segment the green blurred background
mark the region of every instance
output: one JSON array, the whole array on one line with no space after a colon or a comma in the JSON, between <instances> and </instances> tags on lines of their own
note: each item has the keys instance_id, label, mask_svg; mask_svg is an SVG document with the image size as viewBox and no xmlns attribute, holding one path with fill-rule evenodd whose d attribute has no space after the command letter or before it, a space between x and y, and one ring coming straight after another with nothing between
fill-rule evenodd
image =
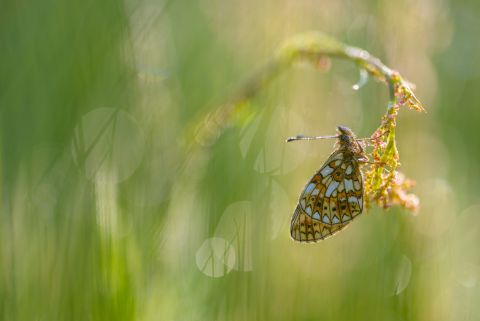
<instances>
[{"instance_id":1,"label":"green blurred background","mask_svg":"<svg viewBox=\"0 0 480 321\"><path fill-rule=\"evenodd\" d=\"M1 207L0 236L0 317L7 320L480 320L480 198L480 151L478 141L480 86L480 2L471 0L380 1L316 0L172 1L69 1L55 0L33 1L3 0L0 11L0 147ZM417 181L416 192L421 201L421 210L415 215L396 208L386 211L374 208L337 236L314 245L295 244L289 237L289 220L302 187L332 151L332 141L284 143L285 137L298 134L330 135L340 123L350 127L361 137L369 136L379 124L387 102L386 86L372 81L356 92L350 88L358 80L358 71L348 62L335 61L327 74L305 65L294 66L261 90L250 105L250 122L243 121L225 131L214 145L193 151L186 147L196 140L186 132L225 99L242 80L266 62L285 39L305 30L321 30L349 44L367 49L417 85L417 94L429 113L401 110L397 133L403 173Z\"/></svg>"}]
</instances>

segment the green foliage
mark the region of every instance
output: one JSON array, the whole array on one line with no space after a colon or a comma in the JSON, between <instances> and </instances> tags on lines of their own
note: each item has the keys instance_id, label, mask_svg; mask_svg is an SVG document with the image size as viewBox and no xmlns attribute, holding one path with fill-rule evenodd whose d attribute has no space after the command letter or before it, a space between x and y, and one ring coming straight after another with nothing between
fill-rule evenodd
<instances>
[{"instance_id":1,"label":"green foliage","mask_svg":"<svg viewBox=\"0 0 480 321\"><path fill-rule=\"evenodd\" d=\"M201 121L195 134L197 140L202 144L213 144L221 135L225 127L232 123L232 119L238 115L255 95L265 87L269 81L298 61L306 61L317 67L324 67L326 59L339 58L350 61L379 81L383 82L390 88L390 95L385 116L382 117L381 124L371 136L371 141L374 148L371 154L374 160L366 174L365 185L366 205L367 209L372 201L385 209L397 204L413 212L418 212L419 201L416 195L407 193L416 184L397 171L400 164L395 135L396 131L398 110L403 106L421 112L424 108L412 92L411 85L404 80L399 73L384 65L380 60L364 50L343 44L331 37L319 32L307 32L293 37L285 42L274 58L250 78L226 104L219 107L209 114Z\"/></svg>"},{"instance_id":2,"label":"green foliage","mask_svg":"<svg viewBox=\"0 0 480 321\"><path fill-rule=\"evenodd\" d=\"M478 4L463 2L392 2L212 1L23 1L5 0L0 9L0 206L0 320L15 320L419 320L478 319L480 257L476 246L480 241L478 187L480 154L477 150L479 83L477 60ZM339 235L309 247L290 240L288 224L302 186L333 150L327 142L286 144L284 138L299 133L329 135L339 123L353 129L361 137L373 137L372 161L388 165L370 167L371 209ZM365 51L342 44L355 44L370 51L418 85L418 95L428 108L428 114L405 112L404 106L418 108L410 84L388 69L378 68L379 61L366 59ZM415 193L423 203L416 216L396 205L385 216L383 208L395 204L415 210L417 200L409 194L413 183L398 173L399 169L416 179ZM297 35L300 30L328 31L337 41L319 32ZM358 92L350 89L361 71ZM380 83L362 81L366 72ZM392 84L387 97L383 84Z\"/></svg>"}]
</instances>

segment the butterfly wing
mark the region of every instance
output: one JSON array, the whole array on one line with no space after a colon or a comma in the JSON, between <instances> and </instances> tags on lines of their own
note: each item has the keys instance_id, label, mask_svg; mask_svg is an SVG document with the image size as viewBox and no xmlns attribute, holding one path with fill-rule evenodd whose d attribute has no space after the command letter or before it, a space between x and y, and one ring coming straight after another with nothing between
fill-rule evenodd
<instances>
[{"instance_id":1,"label":"butterfly wing","mask_svg":"<svg viewBox=\"0 0 480 321\"><path fill-rule=\"evenodd\" d=\"M336 233L346 227L352 219L361 214L363 207L363 178L357 160L349 153L345 151L339 150L334 152L320 169L309 181L301 194L296 208L291 221L291 235L293 239L302 242L314 242L322 240Z\"/></svg>"}]
</instances>

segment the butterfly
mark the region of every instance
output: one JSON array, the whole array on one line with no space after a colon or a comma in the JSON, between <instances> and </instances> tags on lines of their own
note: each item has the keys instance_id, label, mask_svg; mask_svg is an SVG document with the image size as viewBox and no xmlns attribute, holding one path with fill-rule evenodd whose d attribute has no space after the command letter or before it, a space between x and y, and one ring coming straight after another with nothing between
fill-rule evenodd
<instances>
[{"instance_id":1,"label":"butterfly","mask_svg":"<svg viewBox=\"0 0 480 321\"><path fill-rule=\"evenodd\" d=\"M329 138L337 138L336 148L321 168L309 180L299 198L298 203L292 217L290 229L291 236L295 241L306 242L318 242L335 234L343 229L356 217L362 213L364 195L363 176L359 166L368 161L364 148L363 140L357 138L351 129L343 126L337 126L338 135L332 136L326 136L312 137L298 136L290 138L287 141Z\"/></svg>"}]
</instances>

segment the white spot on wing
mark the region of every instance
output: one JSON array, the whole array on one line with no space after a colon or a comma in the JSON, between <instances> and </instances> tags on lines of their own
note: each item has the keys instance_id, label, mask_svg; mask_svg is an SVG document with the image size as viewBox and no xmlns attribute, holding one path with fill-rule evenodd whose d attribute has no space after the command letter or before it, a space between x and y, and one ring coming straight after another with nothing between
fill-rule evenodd
<instances>
[{"instance_id":1,"label":"white spot on wing","mask_svg":"<svg viewBox=\"0 0 480 321\"><path fill-rule=\"evenodd\" d=\"M343 153L339 153L335 155L332 159L332 160L339 159L341 159L339 160L343 159Z\"/></svg>"},{"instance_id":2,"label":"white spot on wing","mask_svg":"<svg viewBox=\"0 0 480 321\"><path fill-rule=\"evenodd\" d=\"M309 193L314 189L316 185L314 183L310 183L305 189L305 193Z\"/></svg>"},{"instance_id":3,"label":"white spot on wing","mask_svg":"<svg viewBox=\"0 0 480 321\"><path fill-rule=\"evenodd\" d=\"M315 219L320 220L320 216L319 212L315 212L313 216L311 216Z\"/></svg>"},{"instance_id":4,"label":"white spot on wing","mask_svg":"<svg viewBox=\"0 0 480 321\"><path fill-rule=\"evenodd\" d=\"M310 217L312 215L312 211L310 206L306 208L305 211Z\"/></svg>"},{"instance_id":5,"label":"white spot on wing","mask_svg":"<svg viewBox=\"0 0 480 321\"><path fill-rule=\"evenodd\" d=\"M300 204L303 209L305 209L306 203L305 204L305 199L302 198L300 201Z\"/></svg>"},{"instance_id":6,"label":"white spot on wing","mask_svg":"<svg viewBox=\"0 0 480 321\"><path fill-rule=\"evenodd\" d=\"M334 164L337 168L341 163L342 162L339 158L339 160L336 160Z\"/></svg>"},{"instance_id":7,"label":"white spot on wing","mask_svg":"<svg viewBox=\"0 0 480 321\"><path fill-rule=\"evenodd\" d=\"M352 196L351 195L348 199L348 202L351 203L355 203L359 204L359 202L357 198L358 197Z\"/></svg>"},{"instance_id":8,"label":"white spot on wing","mask_svg":"<svg viewBox=\"0 0 480 321\"><path fill-rule=\"evenodd\" d=\"M347 175L350 175L352 173L352 169L353 170L351 165L349 165L346 170L347 171L345 171Z\"/></svg>"},{"instance_id":9,"label":"white spot on wing","mask_svg":"<svg viewBox=\"0 0 480 321\"><path fill-rule=\"evenodd\" d=\"M353 191L353 184L352 180L348 180L346 179L344 180L345 184L345 189L348 193L348 191Z\"/></svg>"},{"instance_id":10,"label":"white spot on wing","mask_svg":"<svg viewBox=\"0 0 480 321\"><path fill-rule=\"evenodd\" d=\"M326 215L324 215L322 219L322 220L324 223L329 224L331 223L329 217Z\"/></svg>"},{"instance_id":11,"label":"white spot on wing","mask_svg":"<svg viewBox=\"0 0 480 321\"><path fill-rule=\"evenodd\" d=\"M334 216L332 220L333 223L336 224L340 222L338 218L336 217L338 216Z\"/></svg>"},{"instance_id":12,"label":"white spot on wing","mask_svg":"<svg viewBox=\"0 0 480 321\"><path fill-rule=\"evenodd\" d=\"M314 189L312 193L310 194L313 195L318 195L319 193L319 189Z\"/></svg>"},{"instance_id":13,"label":"white spot on wing","mask_svg":"<svg viewBox=\"0 0 480 321\"><path fill-rule=\"evenodd\" d=\"M325 194L326 197L330 197L334 190L338 187L339 183L338 181L334 181L330 183Z\"/></svg>"},{"instance_id":14,"label":"white spot on wing","mask_svg":"<svg viewBox=\"0 0 480 321\"><path fill-rule=\"evenodd\" d=\"M345 222L350 220L351 218L348 216L344 214L342 217L342 221Z\"/></svg>"},{"instance_id":15,"label":"white spot on wing","mask_svg":"<svg viewBox=\"0 0 480 321\"><path fill-rule=\"evenodd\" d=\"M323 177L325 177L332 173L334 171L331 167L327 165L328 166L326 166L322 169L320 173L321 173Z\"/></svg>"},{"instance_id":16,"label":"white spot on wing","mask_svg":"<svg viewBox=\"0 0 480 321\"><path fill-rule=\"evenodd\" d=\"M358 181L354 181L354 186L355 190L360 190L360 186L361 188L360 183L359 181Z\"/></svg>"}]
</instances>

